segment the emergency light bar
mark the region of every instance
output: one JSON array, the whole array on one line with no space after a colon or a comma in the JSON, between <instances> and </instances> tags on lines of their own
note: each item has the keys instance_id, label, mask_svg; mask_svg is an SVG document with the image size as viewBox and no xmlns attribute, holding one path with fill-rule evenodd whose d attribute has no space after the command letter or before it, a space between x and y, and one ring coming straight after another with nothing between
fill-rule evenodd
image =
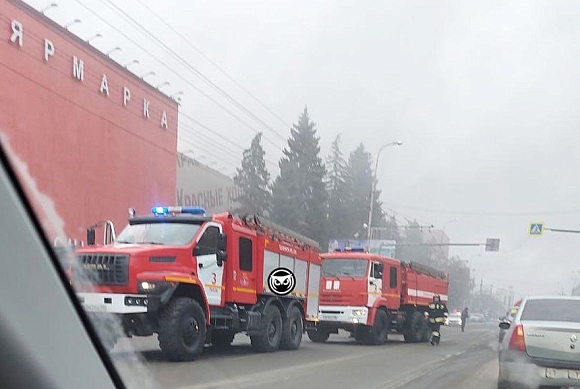
<instances>
[{"instance_id":1,"label":"emergency light bar","mask_svg":"<svg viewBox=\"0 0 580 389\"><path fill-rule=\"evenodd\" d=\"M366 252L365 248L363 247L347 247L345 248L337 248L336 247L335 252Z\"/></svg>"},{"instance_id":2,"label":"emergency light bar","mask_svg":"<svg viewBox=\"0 0 580 389\"><path fill-rule=\"evenodd\" d=\"M201 207L191 206L182 207L178 206L173 206L169 207L163 206L158 206L152 208L151 212L155 215L159 216L163 215L178 214L205 215L206 212L204 208Z\"/></svg>"}]
</instances>

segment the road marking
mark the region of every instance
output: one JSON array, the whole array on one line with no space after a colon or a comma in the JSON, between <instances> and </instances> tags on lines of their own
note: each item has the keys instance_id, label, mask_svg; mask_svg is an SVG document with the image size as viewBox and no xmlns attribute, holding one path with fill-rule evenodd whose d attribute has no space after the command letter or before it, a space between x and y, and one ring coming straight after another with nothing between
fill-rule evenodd
<instances>
[{"instance_id":1,"label":"road marking","mask_svg":"<svg viewBox=\"0 0 580 389\"><path fill-rule=\"evenodd\" d=\"M371 389L396 389L405 387L412 382L429 374L437 370L449 360L454 359L469 352L472 352L474 348L488 344L488 339L483 338L481 341L474 344L470 347L464 350L455 353L443 355L441 358L410 372L405 376L397 380L391 380L388 384L375 386Z\"/></svg>"},{"instance_id":2,"label":"road marking","mask_svg":"<svg viewBox=\"0 0 580 389\"><path fill-rule=\"evenodd\" d=\"M295 375L297 369L309 369L336 363L338 363L373 355L383 353L387 350L383 349L354 355L340 357L331 359L327 359L316 362L312 362L275 369L269 370L266 372L255 373L233 379L226 379L214 381L205 384L185 386L176 389L213 389L223 387L233 388L234 387L238 389L248 387L253 387L263 383L280 381L280 377L290 376ZM264 373L269 374L265 378Z\"/></svg>"}]
</instances>

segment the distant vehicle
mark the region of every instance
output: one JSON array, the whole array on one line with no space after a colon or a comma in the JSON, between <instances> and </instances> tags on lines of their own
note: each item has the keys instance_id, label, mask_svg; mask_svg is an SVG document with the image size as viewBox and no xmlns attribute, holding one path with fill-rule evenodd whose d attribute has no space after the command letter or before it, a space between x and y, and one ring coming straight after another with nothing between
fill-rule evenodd
<instances>
[{"instance_id":1,"label":"distant vehicle","mask_svg":"<svg viewBox=\"0 0 580 389\"><path fill-rule=\"evenodd\" d=\"M454 313L450 314L447 320L446 325L451 326L461 326L462 323L461 314L460 312L452 312Z\"/></svg>"},{"instance_id":2,"label":"distant vehicle","mask_svg":"<svg viewBox=\"0 0 580 389\"><path fill-rule=\"evenodd\" d=\"M468 320L469 322L478 323L484 323L487 321L484 315L479 313L472 313L474 314L470 314Z\"/></svg>"},{"instance_id":3,"label":"distant vehicle","mask_svg":"<svg viewBox=\"0 0 580 389\"><path fill-rule=\"evenodd\" d=\"M578 387L580 383L580 318L580 297L538 297L525 299L513 320L504 319L500 324L500 328L506 331L500 344L499 351L499 367L498 388L508 388L514 385L537 388L542 387Z\"/></svg>"},{"instance_id":4,"label":"distant vehicle","mask_svg":"<svg viewBox=\"0 0 580 389\"><path fill-rule=\"evenodd\" d=\"M427 342L430 338L430 332L425 315L434 295L440 295L443 301L447 300L449 280L446 274L430 267L418 263L401 261L394 259L351 249L322 255L322 275L320 285L319 321L315 328L307 329L309 338L314 342L325 342L331 334L337 334L340 329L350 331L358 342L370 344L381 344L385 342L390 331L396 331L403 334L406 342Z\"/></svg>"}]
</instances>

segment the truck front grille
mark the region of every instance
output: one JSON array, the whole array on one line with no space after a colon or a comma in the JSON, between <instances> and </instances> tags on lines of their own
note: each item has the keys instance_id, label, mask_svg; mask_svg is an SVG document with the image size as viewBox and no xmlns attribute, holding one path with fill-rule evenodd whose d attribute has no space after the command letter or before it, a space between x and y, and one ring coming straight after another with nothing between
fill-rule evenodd
<instances>
[{"instance_id":1,"label":"truck front grille","mask_svg":"<svg viewBox=\"0 0 580 389\"><path fill-rule=\"evenodd\" d=\"M128 281L129 255L99 254L78 254L79 266L75 273L77 280L85 278L92 283L102 285L127 285Z\"/></svg>"}]
</instances>

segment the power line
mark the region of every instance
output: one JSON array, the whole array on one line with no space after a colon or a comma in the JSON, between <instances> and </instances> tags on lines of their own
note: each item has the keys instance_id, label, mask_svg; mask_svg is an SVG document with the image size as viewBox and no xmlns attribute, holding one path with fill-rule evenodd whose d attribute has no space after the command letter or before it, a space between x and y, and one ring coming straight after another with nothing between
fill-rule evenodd
<instances>
[{"instance_id":1,"label":"power line","mask_svg":"<svg viewBox=\"0 0 580 389\"><path fill-rule=\"evenodd\" d=\"M185 66L191 70L194 74L200 78L233 104L246 113L252 118L263 125L264 127L268 129L285 142L286 138L275 130L251 111L203 74L200 70L196 68L170 47L152 33L139 22L129 15L121 8L116 5L110 0L98 0L103 4L118 14L122 15L127 20L128 20L138 27L155 41L160 46L172 55ZM108 6L103 2L105 1L110 5Z\"/></svg>"},{"instance_id":2,"label":"power line","mask_svg":"<svg viewBox=\"0 0 580 389\"><path fill-rule=\"evenodd\" d=\"M167 153L174 157L179 157L180 153L166 148L154 142L131 131L114 122L110 121L110 118L101 115L86 108L86 107L79 104L75 101L64 95L53 90L38 82L24 73L18 71L1 62L0 65L12 73L16 74L43 89L61 98L70 104L86 112L107 122L111 125L132 136L163 152ZM235 165L229 163L233 166Z\"/></svg>"},{"instance_id":3,"label":"power line","mask_svg":"<svg viewBox=\"0 0 580 389\"><path fill-rule=\"evenodd\" d=\"M241 160L234 150L230 149L210 138L205 137L203 138L209 141L218 148L215 149L219 152L219 155L231 157L236 163L231 163L232 166L237 167L237 164ZM181 123L179 126L179 132L177 135L182 139L186 139L183 133L188 133L195 137L203 137L202 135L196 132L193 128ZM243 151L245 149L241 146L221 135L207 126L193 119L190 119L196 122L199 126L219 137ZM98 94L98 92L82 82L81 86L93 93ZM101 79L97 73L87 69L87 75L92 75L96 77L96 79ZM56 56L64 59L68 59L67 54L59 51ZM47 65L53 69L53 70L62 75L67 75L60 70L49 64ZM38 62L41 62L38 58L25 51L24 53ZM31 33L32 39L42 43L42 40L37 36ZM139 118L143 118L141 116L132 111L127 111L132 115ZM4 15L0 14L0 19L5 19ZM222 149L227 149L229 153L224 153ZM154 108L151 108L152 113L156 111ZM112 86L111 82L108 86ZM177 117L174 118L177 122Z\"/></svg>"},{"instance_id":4,"label":"power line","mask_svg":"<svg viewBox=\"0 0 580 389\"><path fill-rule=\"evenodd\" d=\"M236 80L231 76L220 66L204 53L184 36L180 33L172 26L163 19L141 0L136 0L141 6L148 10L151 14L179 37L189 46L193 49L211 64L237 86L247 94L255 101L271 114L278 119L281 123L290 128L291 126L275 112L266 105Z\"/></svg>"},{"instance_id":5,"label":"power line","mask_svg":"<svg viewBox=\"0 0 580 389\"><path fill-rule=\"evenodd\" d=\"M260 132L251 126L237 115L224 106L205 92L196 86L168 65L127 35L114 25L89 7L84 4L79 0L73 0L103 22L116 31L148 55L155 60L172 73L178 77L192 88L218 106L245 126L256 133ZM265 139L277 148L281 148L281 146L264 136Z\"/></svg>"},{"instance_id":6,"label":"power line","mask_svg":"<svg viewBox=\"0 0 580 389\"><path fill-rule=\"evenodd\" d=\"M516 216L548 215L557 215L578 214L580 213L580 209L569 210L545 211L530 211L508 212L487 211L467 210L454 210L432 209L420 207L403 205L397 205L397 207L409 209L422 212L446 214L466 215L483 216L505 216L509 217Z\"/></svg>"},{"instance_id":7,"label":"power line","mask_svg":"<svg viewBox=\"0 0 580 389\"><path fill-rule=\"evenodd\" d=\"M198 121L184 112L180 112L180 116L181 115L199 126L213 133L219 137L221 139L227 143L231 144L238 148L239 148L244 151L247 149L243 147L236 143L232 141L228 138L223 136L222 135L217 133L213 130L204 124ZM274 162L267 159L265 159L265 162L276 168L278 167L278 164Z\"/></svg>"}]
</instances>

